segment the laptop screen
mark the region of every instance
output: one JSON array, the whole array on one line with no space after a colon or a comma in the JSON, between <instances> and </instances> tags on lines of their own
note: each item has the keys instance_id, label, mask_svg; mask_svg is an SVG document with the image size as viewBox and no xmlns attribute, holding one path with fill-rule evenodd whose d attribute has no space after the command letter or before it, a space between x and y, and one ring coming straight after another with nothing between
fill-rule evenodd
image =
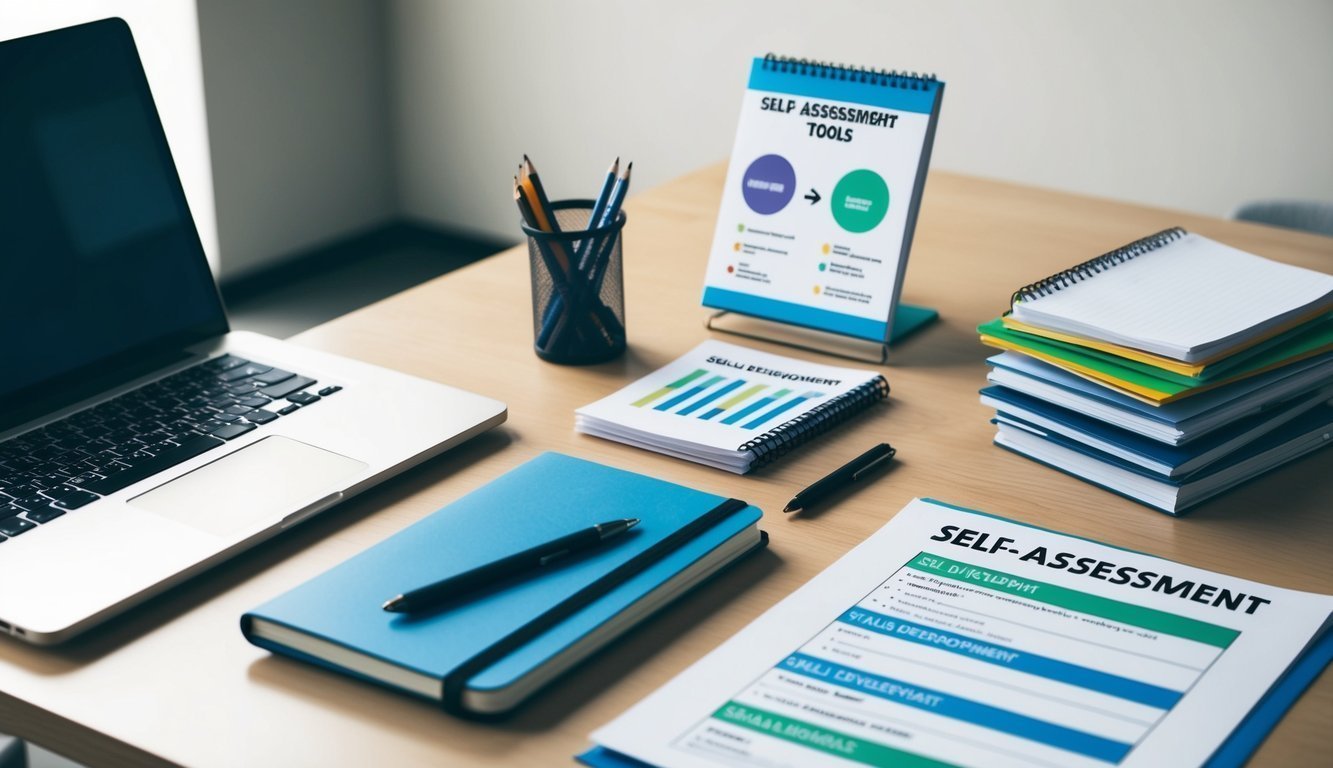
<instances>
[{"instance_id":1,"label":"laptop screen","mask_svg":"<svg viewBox=\"0 0 1333 768\"><path fill-rule=\"evenodd\" d=\"M0 353L5 357L0 385L0 417L62 390L76 391L76 383L94 373L142 375L135 367L166 352L227 331L227 323L128 27L120 19L111 19L0 43Z\"/></svg>"}]
</instances>

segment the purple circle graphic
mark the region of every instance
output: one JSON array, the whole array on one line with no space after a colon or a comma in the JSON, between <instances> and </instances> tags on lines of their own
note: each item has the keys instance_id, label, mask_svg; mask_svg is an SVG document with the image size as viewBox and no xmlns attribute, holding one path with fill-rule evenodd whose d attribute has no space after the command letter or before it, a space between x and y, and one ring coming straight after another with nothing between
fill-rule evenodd
<instances>
[{"instance_id":1,"label":"purple circle graphic","mask_svg":"<svg viewBox=\"0 0 1333 768\"><path fill-rule=\"evenodd\" d=\"M742 189L745 202L756 213L766 215L775 213L781 210L792 200L796 188L794 168L784 157L774 154L768 154L760 157L751 163L742 177Z\"/></svg>"}]
</instances>

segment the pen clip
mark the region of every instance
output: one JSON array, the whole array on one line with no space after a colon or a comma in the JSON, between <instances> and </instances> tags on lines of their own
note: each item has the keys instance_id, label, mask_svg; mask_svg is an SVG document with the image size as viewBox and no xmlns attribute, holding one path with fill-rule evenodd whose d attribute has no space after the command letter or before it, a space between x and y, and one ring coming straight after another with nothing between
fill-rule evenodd
<instances>
[{"instance_id":1,"label":"pen clip","mask_svg":"<svg viewBox=\"0 0 1333 768\"><path fill-rule=\"evenodd\" d=\"M874 460L865 466L857 470L852 474L851 479L854 481L860 480L862 476L882 463L893 459L896 454L896 449L890 448L888 452Z\"/></svg>"},{"instance_id":2,"label":"pen clip","mask_svg":"<svg viewBox=\"0 0 1333 768\"><path fill-rule=\"evenodd\" d=\"M544 566L569 554L571 550L567 549L564 549L557 552L546 555L540 558L538 562L538 566Z\"/></svg>"}]
</instances>

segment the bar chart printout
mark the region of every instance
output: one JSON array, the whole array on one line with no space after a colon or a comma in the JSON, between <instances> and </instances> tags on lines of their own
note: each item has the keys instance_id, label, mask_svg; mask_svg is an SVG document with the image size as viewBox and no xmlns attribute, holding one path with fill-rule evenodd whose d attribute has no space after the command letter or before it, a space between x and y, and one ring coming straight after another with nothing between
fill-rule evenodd
<instances>
[{"instance_id":1,"label":"bar chart printout","mask_svg":"<svg viewBox=\"0 0 1333 768\"><path fill-rule=\"evenodd\" d=\"M632 403L633 407L650 407L655 411L707 420L717 417L720 423L753 430L770 423L777 417L805 403L823 398L823 393L816 391L798 392L789 388L780 388L760 383L747 385L746 379L712 374L706 369L698 368L680 378L650 392Z\"/></svg>"},{"instance_id":2,"label":"bar chart printout","mask_svg":"<svg viewBox=\"0 0 1333 768\"><path fill-rule=\"evenodd\" d=\"M703 462L742 473L754 457L741 448L779 427L883 379L876 372L835 367L765 353L722 342L709 341L619 391L577 410L576 428L584 432L696 460L695 453L708 457Z\"/></svg>"},{"instance_id":3,"label":"bar chart printout","mask_svg":"<svg viewBox=\"0 0 1333 768\"><path fill-rule=\"evenodd\" d=\"M884 528L782 603L593 737L602 746L662 766L1115 766L1190 765L1205 762L1285 670L1327 634L1333 598L1271 587L929 501L915 500Z\"/></svg>"}]
</instances>

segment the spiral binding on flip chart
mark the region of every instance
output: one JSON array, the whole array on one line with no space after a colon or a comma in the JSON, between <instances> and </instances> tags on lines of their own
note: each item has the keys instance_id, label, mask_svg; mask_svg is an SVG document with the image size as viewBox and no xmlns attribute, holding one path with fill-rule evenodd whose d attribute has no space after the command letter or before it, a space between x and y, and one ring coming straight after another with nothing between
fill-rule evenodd
<instances>
[{"instance_id":1,"label":"spiral binding on flip chart","mask_svg":"<svg viewBox=\"0 0 1333 768\"><path fill-rule=\"evenodd\" d=\"M1187 235L1187 231L1179 227L1174 227L1143 238L1134 242L1023 287L1013 293L1011 303L1031 300L1055 293L1069 286L1088 279L1100 273L1140 256L1154 251Z\"/></svg>"},{"instance_id":2,"label":"spiral binding on flip chart","mask_svg":"<svg viewBox=\"0 0 1333 768\"><path fill-rule=\"evenodd\" d=\"M792 449L838 426L878 402L887 398L889 394L889 384L883 376L876 376L874 379L795 418L778 426L740 446L739 451L752 451L755 457L750 466L751 470L765 465L779 458Z\"/></svg>"},{"instance_id":3,"label":"spiral binding on flip chart","mask_svg":"<svg viewBox=\"0 0 1333 768\"><path fill-rule=\"evenodd\" d=\"M785 73L829 79L848 80L887 87L930 91L938 82L936 75L921 73L869 68L783 56L770 53L765 55L763 65L765 69Z\"/></svg>"}]
</instances>

